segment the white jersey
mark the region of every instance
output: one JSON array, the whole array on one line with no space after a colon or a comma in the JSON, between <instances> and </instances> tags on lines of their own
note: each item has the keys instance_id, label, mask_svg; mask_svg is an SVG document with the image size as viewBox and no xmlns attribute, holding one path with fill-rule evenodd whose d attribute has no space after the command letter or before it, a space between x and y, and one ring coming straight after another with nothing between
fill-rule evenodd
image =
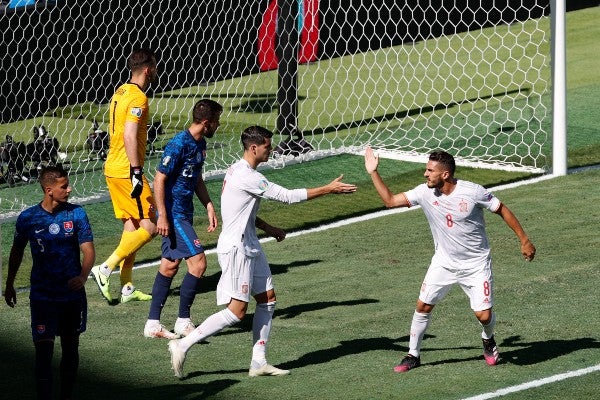
<instances>
[{"instance_id":1,"label":"white jersey","mask_svg":"<svg viewBox=\"0 0 600 400\"><path fill-rule=\"evenodd\" d=\"M221 195L221 203L222 231L218 240L217 253L227 253L234 247L242 248L245 254L252 257L259 253L261 249L256 230L255 222L261 198L266 198L288 203L296 203L307 199L307 189L301 189L289 190L267 180L264 175L252 168L246 160L242 159L229 167L223 182L223 187Z\"/></svg>"},{"instance_id":2,"label":"white jersey","mask_svg":"<svg viewBox=\"0 0 600 400\"><path fill-rule=\"evenodd\" d=\"M501 203L495 196L480 185L468 181L458 180L455 188L450 195L444 195L437 189L431 189L424 183L404 193L411 206L420 205L423 210L430 225L435 247L435 252L433 259L442 265L447 265L454 268L467 268L480 265L490 257L490 251L483 214L483 210L487 209L493 212L497 211Z\"/></svg>"}]
</instances>

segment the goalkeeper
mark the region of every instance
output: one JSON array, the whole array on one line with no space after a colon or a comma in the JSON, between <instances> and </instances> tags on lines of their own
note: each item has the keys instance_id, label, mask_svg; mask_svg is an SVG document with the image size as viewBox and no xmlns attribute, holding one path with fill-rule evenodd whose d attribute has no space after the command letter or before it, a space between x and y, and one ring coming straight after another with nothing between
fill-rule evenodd
<instances>
[{"instance_id":1,"label":"goalkeeper","mask_svg":"<svg viewBox=\"0 0 600 400\"><path fill-rule=\"evenodd\" d=\"M147 126L149 118L148 98L144 92L150 84L157 82L157 61L153 52L146 49L140 49L132 52L128 60L128 65L131 72L131 79L118 88L111 99L109 107L110 120L109 124L110 144L104 172L116 218L123 222L123 231L119 245L106 261L92 269L92 273L101 293L111 305L112 299L109 284L109 277L113 270L120 266L121 302L150 300L152 297L135 288L132 282L132 270L136 252L156 235L156 208L149 184L143 173L147 139Z\"/></svg>"}]
</instances>

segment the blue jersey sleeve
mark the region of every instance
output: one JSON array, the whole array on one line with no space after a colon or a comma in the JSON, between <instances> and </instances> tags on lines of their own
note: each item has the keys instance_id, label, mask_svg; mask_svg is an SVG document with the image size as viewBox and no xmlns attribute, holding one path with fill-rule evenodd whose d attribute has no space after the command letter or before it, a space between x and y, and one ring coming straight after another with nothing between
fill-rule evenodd
<instances>
[{"instance_id":1,"label":"blue jersey sleeve","mask_svg":"<svg viewBox=\"0 0 600 400\"><path fill-rule=\"evenodd\" d=\"M80 245L84 243L93 241L93 235L91 225L89 221L88 217L85 211L81 206L75 210L75 219L77 222L77 229L78 241Z\"/></svg>"},{"instance_id":2,"label":"blue jersey sleeve","mask_svg":"<svg viewBox=\"0 0 600 400\"><path fill-rule=\"evenodd\" d=\"M180 160L183 155L183 140L182 142L183 137L182 133L178 133L172 140L170 140L167 144L164 149L160 164L158 165L157 170L162 173L170 177L178 168L179 163L180 165Z\"/></svg>"}]
</instances>

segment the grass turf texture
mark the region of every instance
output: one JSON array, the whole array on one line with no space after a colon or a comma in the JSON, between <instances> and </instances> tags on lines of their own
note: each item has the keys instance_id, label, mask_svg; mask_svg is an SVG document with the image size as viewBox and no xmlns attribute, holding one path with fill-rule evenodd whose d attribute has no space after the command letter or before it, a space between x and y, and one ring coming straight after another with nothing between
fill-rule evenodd
<instances>
[{"instance_id":1,"label":"grass turf texture","mask_svg":"<svg viewBox=\"0 0 600 400\"><path fill-rule=\"evenodd\" d=\"M166 342L145 341L140 333L147 313L147 302L109 308L101 299L92 281L88 283L90 314L89 330L82 338L82 366L78 397L87 399L128 397L165 398L259 398L263 392L275 398L459 398L599 363L596 320L589 316L599 315L592 285L596 277L598 211L590 205L598 196L598 172L587 172L497 194L518 214L538 247L540 257L532 265L521 262L514 236L496 216L488 216L495 258L499 345L507 362L498 369L486 369L480 356L478 330L462 293L455 289L435 314L424 348L424 366L401 378L390 371L406 349L406 335L417 291L432 250L428 228L420 212L390 217L265 246L274 271L279 297L270 361L295 370L284 380L248 380L246 376L251 341L247 322L194 349L187 364L193 379L178 383L170 375ZM600 11L597 7L567 14L568 127L569 167L600 163L600 133L595 116L600 104L600 71L595 64ZM359 157L341 156L267 172L274 181L293 187L322 185L343 171L347 181L359 184L359 192L345 198L327 197L305 204L286 206L265 202L260 216L291 231L382 208ZM0 312L0 346L5 362L0 364L7 382L2 391L7 396L32 397L32 346L30 341L27 293L20 293L17 311L6 308ZM98 203L85 206L93 225L99 262L108 256L118 241L122 227L113 217L110 203ZM594 398L598 373L504 397L509 399L538 398ZM394 192L404 190L422 181L423 165L382 160L382 173ZM194 305L195 321L199 321L215 310L213 293L218 269L215 257L211 256L206 287ZM525 175L459 168L458 176L490 186L521 178ZM6 267L14 223L1 223L3 263ZM134 278L142 290L151 288L156 268L134 271ZM138 253L138 261L155 260L160 253L160 240L156 239ZM218 235L206 235L204 214L200 209L195 224L205 245L212 247ZM38 184L10 188L16 196L41 197ZM173 325L178 298L171 297L164 313L165 323ZM24 259L16 286L27 286L29 258ZM211 181L208 186L214 200L218 200L220 181ZM246 121L231 121L232 129L238 130ZM182 117L171 129L183 128L186 119ZM549 199L549 204L538 204L541 199ZM79 178L70 177L77 187ZM11 130L7 123L0 128Z\"/></svg>"},{"instance_id":2,"label":"grass turf texture","mask_svg":"<svg viewBox=\"0 0 600 400\"><path fill-rule=\"evenodd\" d=\"M292 369L290 377L247 378L251 346L252 304L246 320L191 350L185 368L189 378L180 382L171 374L165 340L142 338L142 331L149 303L132 303L110 307L103 301L91 280L87 286L90 305L88 330L81 339L81 368L77 397L91 400L108 398L181 399L283 398L290 399L457 399L599 364L598 319L589 317L600 313L595 290L598 239L594 233L600 214L593 201L600 195L598 170L579 173L500 192L499 196L519 217L538 249L537 259L530 264L521 259L517 238L497 215L486 214L494 262L496 285L497 339L504 362L494 368L486 366L481 353L480 329L461 290L455 287L444 302L437 306L423 346L423 366L406 374L394 374L391 369L407 351L407 335L417 293L433 250L431 236L424 215L418 210L383 217L321 232L289 238L280 243L270 242L263 244L271 263L279 298L268 359L280 367ZM32 398L31 376L33 349L30 341L27 293L21 293L16 310L4 309L0 315L0 350L3 355L0 371L5 378L3 397ZM512 399L592 398L596 395L598 372L508 396ZM217 309L213 295L219 271L215 258L211 254L204 288L193 306L193 319L199 322ZM181 272L173 283L174 290L163 312L163 323L172 328L178 307L177 289L183 277ZM140 286L149 287L156 272L155 267L134 271ZM569 205L555 200L569 198Z\"/></svg>"}]
</instances>

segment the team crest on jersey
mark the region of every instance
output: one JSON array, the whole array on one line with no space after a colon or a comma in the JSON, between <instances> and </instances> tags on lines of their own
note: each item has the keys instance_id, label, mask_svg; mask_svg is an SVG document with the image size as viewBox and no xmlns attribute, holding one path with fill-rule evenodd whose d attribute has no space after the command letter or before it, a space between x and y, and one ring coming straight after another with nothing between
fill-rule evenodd
<instances>
[{"instance_id":1,"label":"team crest on jersey","mask_svg":"<svg viewBox=\"0 0 600 400\"><path fill-rule=\"evenodd\" d=\"M139 118L140 117L142 116L142 108L136 107L134 108L132 108L130 112L131 114L132 115Z\"/></svg>"},{"instance_id":2,"label":"team crest on jersey","mask_svg":"<svg viewBox=\"0 0 600 400\"><path fill-rule=\"evenodd\" d=\"M249 290L249 285L247 284L243 284L241 287L242 292L243 294L247 294Z\"/></svg>"},{"instance_id":3,"label":"team crest on jersey","mask_svg":"<svg viewBox=\"0 0 600 400\"><path fill-rule=\"evenodd\" d=\"M58 224L54 223L52 223L48 228L50 233L54 235L58 234L60 231L60 227Z\"/></svg>"},{"instance_id":4,"label":"team crest on jersey","mask_svg":"<svg viewBox=\"0 0 600 400\"><path fill-rule=\"evenodd\" d=\"M268 187L268 183L267 181L263 179L262 181L261 179L258 185L258 186L260 190L265 191Z\"/></svg>"},{"instance_id":5,"label":"team crest on jersey","mask_svg":"<svg viewBox=\"0 0 600 400\"><path fill-rule=\"evenodd\" d=\"M469 212L468 211L468 204L463 198L459 204L459 211L465 213Z\"/></svg>"},{"instance_id":6,"label":"team crest on jersey","mask_svg":"<svg viewBox=\"0 0 600 400\"><path fill-rule=\"evenodd\" d=\"M68 233L72 232L73 230L73 221L64 221L63 224L63 229Z\"/></svg>"},{"instance_id":7,"label":"team crest on jersey","mask_svg":"<svg viewBox=\"0 0 600 400\"><path fill-rule=\"evenodd\" d=\"M201 243L199 239L195 239L194 241L194 245L199 248L201 247Z\"/></svg>"}]
</instances>

